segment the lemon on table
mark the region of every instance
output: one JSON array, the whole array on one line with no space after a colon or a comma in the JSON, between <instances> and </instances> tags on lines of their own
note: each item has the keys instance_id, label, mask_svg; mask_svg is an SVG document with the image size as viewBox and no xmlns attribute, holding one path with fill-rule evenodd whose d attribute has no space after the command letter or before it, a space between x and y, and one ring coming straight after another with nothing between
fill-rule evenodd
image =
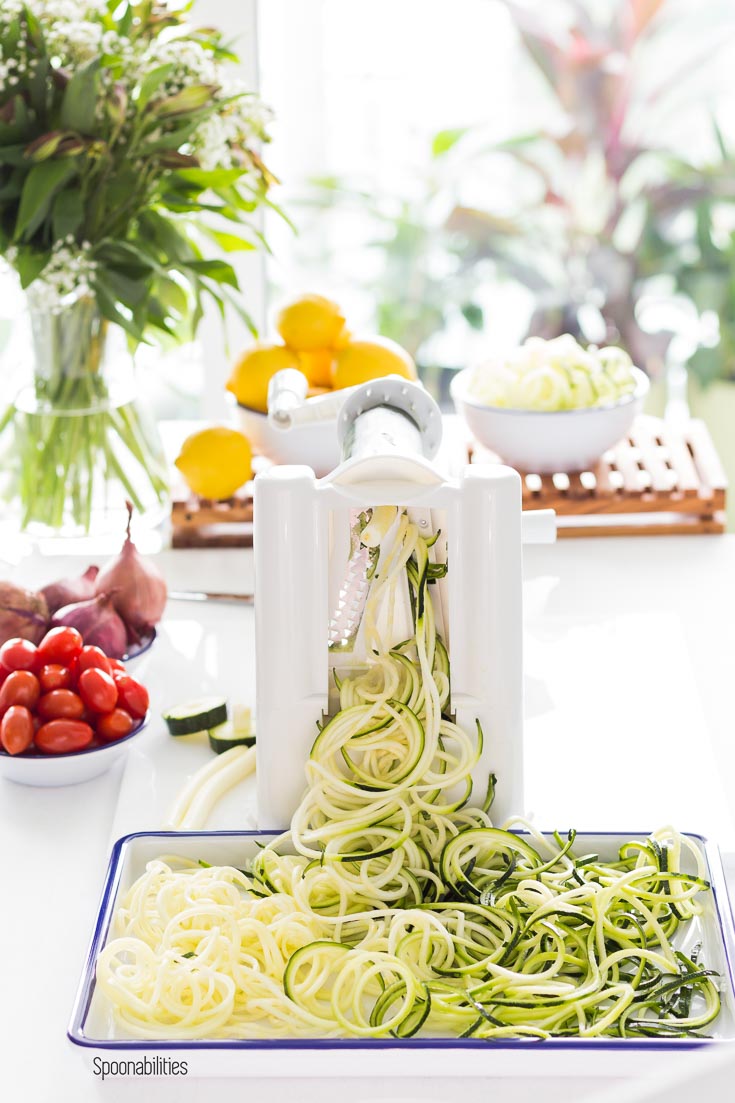
<instances>
[{"instance_id":1,"label":"lemon on table","mask_svg":"<svg viewBox=\"0 0 735 1103\"><path fill-rule=\"evenodd\" d=\"M390 339L378 336L368 339L350 341L337 353L332 378L333 388L339 389L356 385L389 375L396 374L410 380L417 379L417 373L413 358L399 345Z\"/></svg>"},{"instance_id":2,"label":"lemon on table","mask_svg":"<svg viewBox=\"0 0 735 1103\"><path fill-rule=\"evenodd\" d=\"M236 363L225 388L232 393L240 404L263 413L267 413L268 388L270 380L278 371L288 368L302 369L296 352L280 344L270 343L258 343L243 353Z\"/></svg>"},{"instance_id":3,"label":"lemon on table","mask_svg":"<svg viewBox=\"0 0 735 1103\"><path fill-rule=\"evenodd\" d=\"M333 348L339 340L344 328L345 319L338 305L332 301L320 295L308 294L294 300L282 308L276 317L276 328L285 343L291 348L300 352Z\"/></svg>"},{"instance_id":4,"label":"lemon on table","mask_svg":"<svg viewBox=\"0 0 735 1103\"><path fill-rule=\"evenodd\" d=\"M306 375L311 387L330 388L334 357L334 351L330 349L316 349L300 352L298 355L302 372Z\"/></svg>"},{"instance_id":5,"label":"lemon on table","mask_svg":"<svg viewBox=\"0 0 735 1103\"><path fill-rule=\"evenodd\" d=\"M200 497L219 500L229 498L246 482L252 478L252 453L250 442L242 433L226 427L218 426L198 431L185 439L175 463L191 490Z\"/></svg>"}]
</instances>

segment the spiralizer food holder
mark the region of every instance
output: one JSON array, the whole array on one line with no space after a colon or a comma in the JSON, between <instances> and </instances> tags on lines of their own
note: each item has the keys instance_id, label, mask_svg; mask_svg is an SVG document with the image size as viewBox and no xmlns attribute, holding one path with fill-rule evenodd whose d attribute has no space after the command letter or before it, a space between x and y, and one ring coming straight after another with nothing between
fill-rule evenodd
<instances>
[{"instance_id":1,"label":"spiralizer food holder","mask_svg":"<svg viewBox=\"0 0 735 1103\"><path fill-rule=\"evenodd\" d=\"M507 466L466 466L453 477L437 459L443 427L438 407L421 387L396 377L364 385L350 394L339 414L338 431L344 461L321 480L306 466L275 466L255 479L255 528L257 696L257 765L259 824L268 829L288 824L304 790L304 765L318 728L330 711L330 699L339 671L366 659L360 619L374 561L367 534L371 518L377 528L393 506L405 510L426 536L438 536L430 553L435 563L449 563L448 573L431 587L438 628L449 653L451 674L451 709L459 726L473 731L478 720L485 734L484 748L473 775L474 791L482 801L491 772L499 779L493 813L499 820L523 808L521 556L522 527L530 539L554 539L553 513L527 515L522 525L520 477ZM412 633L405 611L393 615L390 644L398 644ZM391 538L391 526L381 533L382 556Z\"/></svg>"}]
</instances>

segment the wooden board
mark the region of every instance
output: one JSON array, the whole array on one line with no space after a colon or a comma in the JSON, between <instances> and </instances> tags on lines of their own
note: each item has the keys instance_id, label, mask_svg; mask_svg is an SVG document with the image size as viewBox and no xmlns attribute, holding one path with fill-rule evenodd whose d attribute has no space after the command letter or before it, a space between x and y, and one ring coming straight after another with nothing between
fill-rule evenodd
<instances>
[{"instance_id":1,"label":"wooden board","mask_svg":"<svg viewBox=\"0 0 735 1103\"><path fill-rule=\"evenodd\" d=\"M559 517L558 532L559 537L638 535L663 535L724 532L727 479L704 422L693 420L682 426L677 426L653 417L643 416L636 420L628 437L609 450L590 471L538 475L532 472L522 472L523 509L553 508ZM472 463L499 462L498 457L474 442L471 451Z\"/></svg>"}]
</instances>

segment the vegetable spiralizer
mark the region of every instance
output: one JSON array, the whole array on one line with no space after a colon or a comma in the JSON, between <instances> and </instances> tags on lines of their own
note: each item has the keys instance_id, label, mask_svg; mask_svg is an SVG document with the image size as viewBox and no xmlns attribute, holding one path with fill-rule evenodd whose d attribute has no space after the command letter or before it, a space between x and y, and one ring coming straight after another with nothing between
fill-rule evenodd
<instances>
[{"instance_id":1,"label":"vegetable spiralizer","mask_svg":"<svg viewBox=\"0 0 735 1103\"><path fill-rule=\"evenodd\" d=\"M450 707L458 725L471 732L478 720L485 735L482 755L473 773L473 800L483 802L491 772L498 778L493 815L499 821L523 809L521 552L522 528L527 540L554 540L555 528L551 510L521 516L521 481L516 471L501 465L467 465L456 474L448 474L438 454L443 426L438 407L421 386L393 377L366 384L350 393L337 418L343 462L321 480L306 466L275 466L255 478L255 509L257 771L259 824L271 830L288 824L304 791L306 762L319 725L337 707L335 675L366 661L360 621L376 544L391 539L390 519L403 509L426 536L437 536L429 555L434 564L448 563L448 572L430 586L438 630L449 653L451 686ZM393 646L412 634L408 601L402 610L392 610L387 622Z\"/></svg>"}]
</instances>

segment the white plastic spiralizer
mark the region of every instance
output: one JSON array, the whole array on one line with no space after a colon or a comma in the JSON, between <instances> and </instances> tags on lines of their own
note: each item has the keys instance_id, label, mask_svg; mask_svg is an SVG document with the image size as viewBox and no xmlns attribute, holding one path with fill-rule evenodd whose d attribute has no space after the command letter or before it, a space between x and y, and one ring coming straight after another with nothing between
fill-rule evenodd
<instances>
[{"instance_id":1,"label":"white plastic spiralizer","mask_svg":"<svg viewBox=\"0 0 735 1103\"><path fill-rule=\"evenodd\" d=\"M359 621L368 587L370 550L360 536L377 507L400 506L428 535L440 533L430 553L436 563L448 562L448 573L431 586L438 630L450 654L451 710L460 726L472 731L478 719L485 734L483 754L473 774L475 798L482 803L491 771L498 777L493 816L498 821L523 809L521 539L543 543L555 539L554 514L548 510L521 516L521 480L515 470L499 465L469 465L451 476L436 459L442 436L442 419L434 400L419 386L396 377L367 384L350 393L337 418L343 462L321 480L306 466L275 466L256 477L255 490L257 782L260 827L271 830L287 826L305 788L304 767L319 724L337 708L334 673L365 662ZM396 644L412 633L406 615L391 620Z\"/></svg>"}]
</instances>

